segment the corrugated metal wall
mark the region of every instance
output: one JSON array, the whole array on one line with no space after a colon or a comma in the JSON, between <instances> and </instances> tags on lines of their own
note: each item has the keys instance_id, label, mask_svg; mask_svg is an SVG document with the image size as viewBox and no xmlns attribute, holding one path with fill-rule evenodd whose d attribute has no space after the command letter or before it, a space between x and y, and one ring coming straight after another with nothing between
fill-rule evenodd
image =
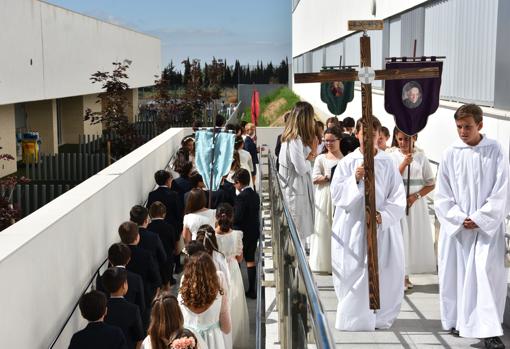
<instances>
[{"instance_id":1,"label":"corrugated metal wall","mask_svg":"<svg viewBox=\"0 0 510 349\"><path fill-rule=\"evenodd\" d=\"M338 41L336 42L326 46L325 48L326 52L326 65L329 66L338 66L340 63L340 56L342 56L342 63L343 65L345 61L344 52L344 48L343 41Z\"/></svg>"},{"instance_id":2,"label":"corrugated metal wall","mask_svg":"<svg viewBox=\"0 0 510 349\"><path fill-rule=\"evenodd\" d=\"M497 23L498 0L451 0L436 2L425 6L424 55L443 55L447 57L444 66L441 94L443 98L459 101L470 101L486 105L492 106L494 102L494 92L496 49Z\"/></svg>"},{"instance_id":3,"label":"corrugated metal wall","mask_svg":"<svg viewBox=\"0 0 510 349\"><path fill-rule=\"evenodd\" d=\"M345 64L344 62L343 65L360 65L360 43L359 45L361 33L357 33L344 39Z\"/></svg>"},{"instance_id":4,"label":"corrugated metal wall","mask_svg":"<svg viewBox=\"0 0 510 349\"><path fill-rule=\"evenodd\" d=\"M416 56L423 56L424 40L424 22L425 10L422 6L411 11L405 13L401 15L401 56L406 56L408 57L413 56L414 42L416 39Z\"/></svg>"},{"instance_id":5,"label":"corrugated metal wall","mask_svg":"<svg viewBox=\"0 0 510 349\"><path fill-rule=\"evenodd\" d=\"M391 19L389 23L390 25L389 33L390 37L389 42L389 57L401 57L401 22L400 18Z\"/></svg>"},{"instance_id":6,"label":"corrugated metal wall","mask_svg":"<svg viewBox=\"0 0 510 349\"><path fill-rule=\"evenodd\" d=\"M312 52L312 59L313 63L312 68L312 72L320 72L321 69L324 64L324 48L320 48L313 51Z\"/></svg>"},{"instance_id":7,"label":"corrugated metal wall","mask_svg":"<svg viewBox=\"0 0 510 349\"><path fill-rule=\"evenodd\" d=\"M462 102L467 101L489 106L494 106L494 86L495 82L498 0L440 0L428 2L422 6L384 21L390 27L385 29L383 42L383 31L370 31L372 67L377 70L383 67L384 53L390 57L411 56L415 38L417 41L417 56L447 56L444 64L441 98ZM343 56L342 65L360 65L359 39L362 33L356 33L298 57L294 64L298 67L297 72L306 72L319 71L325 59L326 65L339 65L339 56ZM382 87L382 83L376 80L374 87Z\"/></svg>"}]
</instances>

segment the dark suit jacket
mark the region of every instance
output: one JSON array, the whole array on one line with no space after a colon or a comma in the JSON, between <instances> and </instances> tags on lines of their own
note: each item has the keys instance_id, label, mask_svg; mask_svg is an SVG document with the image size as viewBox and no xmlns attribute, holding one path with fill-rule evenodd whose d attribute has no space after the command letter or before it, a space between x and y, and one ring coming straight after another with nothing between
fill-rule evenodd
<instances>
[{"instance_id":1,"label":"dark suit jacket","mask_svg":"<svg viewBox=\"0 0 510 349\"><path fill-rule=\"evenodd\" d=\"M163 219L155 219L149 224L148 229L152 232L156 233L159 237L167 257L164 263L160 264L160 272L163 283L167 283L172 276L173 265L176 243L177 233L174 227Z\"/></svg>"},{"instance_id":2,"label":"dark suit jacket","mask_svg":"<svg viewBox=\"0 0 510 349\"><path fill-rule=\"evenodd\" d=\"M185 193L189 192L193 187L191 183L188 178L178 177L172 181L171 190L177 192L180 200L181 205L184 209L184 197Z\"/></svg>"},{"instance_id":3,"label":"dark suit jacket","mask_svg":"<svg viewBox=\"0 0 510 349\"><path fill-rule=\"evenodd\" d=\"M274 152L275 153L276 161L276 166L277 172L279 169L279 155L281 147L281 136L282 136L281 134L277 136L276 144Z\"/></svg>"},{"instance_id":4,"label":"dark suit jacket","mask_svg":"<svg viewBox=\"0 0 510 349\"><path fill-rule=\"evenodd\" d=\"M90 322L84 329L75 333L72 338L69 345L68 349L128 349L126 342L123 332L120 328L106 324L103 322Z\"/></svg>"},{"instance_id":5,"label":"dark suit jacket","mask_svg":"<svg viewBox=\"0 0 510 349\"><path fill-rule=\"evenodd\" d=\"M141 276L131 271L127 270L128 291L124 297L127 301L135 305L139 308L140 314L144 314L146 309L145 296L144 286ZM96 279L96 289L103 292L109 297L109 293L104 289L101 279L100 274Z\"/></svg>"},{"instance_id":6,"label":"dark suit jacket","mask_svg":"<svg viewBox=\"0 0 510 349\"><path fill-rule=\"evenodd\" d=\"M155 233L143 227L139 227L140 242L139 242L138 246L150 252L156 263L158 268L159 273L159 266L164 265L167 259L167 255L164 248L161 240L157 233Z\"/></svg>"},{"instance_id":7,"label":"dark suit jacket","mask_svg":"<svg viewBox=\"0 0 510 349\"><path fill-rule=\"evenodd\" d=\"M183 207L181 201L177 192L173 191L169 188L164 186L160 186L155 190L149 193L147 204L148 209L152 203L156 201L162 202L165 206L167 210L165 220L171 224L175 224L182 232L183 214Z\"/></svg>"},{"instance_id":8,"label":"dark suit jacket","mask_svg":"<svg viewBox=\"0 0 510 349\"><path fill-rule=\"evenodd\" d=\"M109 298L107 305L107 313L104 322L110 325L119 327L123 331L126 341L128 349L135 349L136 343L143 340L145 337L141 316L137 306L128 302L128 301L123 298Z\"/></svg>"},{"instance_id":9,"label":"dark suit jacket","mask_svg":"<svg viewBox=\"0 0 510 349\"><path fill-rule=\"evenodd\" d=\"M251 175L256 175L256 165L259 161L258 160L257 147L255 143L251 138L250 136L246 136L245 140L244 141L244 150L248 151L250 154L252 158L252 162L253 164L254 170Z\"/></svg>"},{"instance_id":10,"label":"dark suit jacket","mask_svg":"<svg viewBox=\"0 0 510 349\"><path fill-rule=\"evenodd\" d=\"M139 275L142 279L144 285L145 303L147 308L150 308L153 299L157 288L161 286L161 278L155 261L150 253L140 247L133 245L128 245L132 253L130 261L126 267L129 270Z\"/></svg>"},{"instance_id":11,"label":"dark suit jacket","mask_svg":"<svg viewBox=\"0 0 510 349\"><path fill-rule=\"evenodd\" d=\"M228 203L233 206L235 202L235 188L233 184L226 180L220 185L218 190L213 192L212 201L212 209L216 209L219 204L224 203Z\"/></svg>"},{"instance_id":12,"label":"dark suit jacket","mask_svg":"<svg viewBox=\"0 0 510 349\"><path fill-rule=\"evenodd\" d=\"M247 187L240 192L235 199L234 212L234 229L243 230L243 244L247 245L256 243L260 235L260 223L259 219L260 199L258 194L250 187Z\"/></svg>"}]
</instances>

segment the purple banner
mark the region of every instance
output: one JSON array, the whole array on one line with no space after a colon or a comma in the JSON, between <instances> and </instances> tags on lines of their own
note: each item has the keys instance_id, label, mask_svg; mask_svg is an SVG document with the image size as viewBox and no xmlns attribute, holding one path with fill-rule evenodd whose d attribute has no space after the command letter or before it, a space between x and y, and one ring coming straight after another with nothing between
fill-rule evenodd
<instances>
[{"instance_id":1,"label":"purple banner","mask_svg":"<svg viewBox=\"0 0 510 349\"><path fill-rule=\"evenodd\" d=\"M414 135L421 131L427 124L428 116L436 111L439 105L442 68L442 62L436 61L426 61L422 62L388 62L385 69L422 68L439 67L440 78L415 79L393 80L385 81L385 107L386 111L394 116L396 125L401 131L410 136Z\"/></svg>"}]
</instances>

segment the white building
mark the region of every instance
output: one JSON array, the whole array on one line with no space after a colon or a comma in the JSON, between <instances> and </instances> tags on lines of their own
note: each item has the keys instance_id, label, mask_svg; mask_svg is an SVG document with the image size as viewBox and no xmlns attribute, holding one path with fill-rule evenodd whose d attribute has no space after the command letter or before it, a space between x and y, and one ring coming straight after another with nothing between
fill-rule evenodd
<instances>
[{"instance_id":1,"label":"white building","mask_svg":"<svg viewBox=\"0 0 510 349\"><path fill-rule=\"evenodd\" d=\"M507 19L510 14L510 2L505 0L361 0L357 1L343 0L294 0L292 17L293 73L319 72L322 66L338 65L341 57L343 65L360 65L359 42L360 33L348 32L347 20L384 19L384 30L367 32L371 38L371 61L374 69L384 69L384 57L412 56L415 39L417 44L416 56L445 56L441 90L441 104L436 113L430 116L427 127L420 133L418 143L434 161L439 161L443 150L457 138L452 114L463 102L472 102L485 106L484 132L490 137L498 139L507 149L510 141L510 47L508 37L510 25ZM320 83L306 84L293 84L292 88L301 98L313 104L317 112L324 117L332 116L320 98ZM394 125L393 118L384 109L383 83L377 80L373 85L373 112L391 132ZM356 119L361 117L361 102L359 86L357 86L354 100L348 106L346 112L339 117L351 116Z\"/></svg>"},{"instance_id":2,"label":"white building","mask_svg":"<svg viewBox=\"0 0 510 349\"><path fill-rule=\"evenodd\" d=\"M96 102L100 86L89 81L91 74L97 71L112 71L112 62L132 61L127 82L131 88L129 115L133 117L138 105L138 87L153 85L155 75L159 75L161 70L160 39L70 11L38 0L1 0L0 5L0 46L2 50L0 57L0 137L1 153L16 154L16 132L26 130L38 131L42 138L41 151L48 154L57 153L59 145L78 143L78 134L97 134L101 132L101 125L91 125L83 120L84 110L90 108L96 111L101 107ZM16 171L15 160L0 164L0 177Z\"/></svg>"}]
</instances>

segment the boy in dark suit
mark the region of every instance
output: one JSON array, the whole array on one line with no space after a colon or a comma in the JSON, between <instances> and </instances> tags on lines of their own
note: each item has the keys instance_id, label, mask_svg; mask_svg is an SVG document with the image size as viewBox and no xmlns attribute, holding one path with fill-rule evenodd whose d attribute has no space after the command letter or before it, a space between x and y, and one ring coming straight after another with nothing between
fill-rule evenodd
<instances>
[{"instance_id":1,"label":"boy in dark suit","mask_svg":"<svg viewBox=\"0 0 510 349\"><path fill-rule=\"evenodd\" d=\"M144 284L144 289L146 309L145 314L142 314L142 319L146 325L150 316L150 310L153 298L157 290L161 285L161 279L158 268L151 254L147 251L138 246L140 239L138 231L138 226L132 222L125 222L120 225L118 230L121 241L129 247L131 251L131 258L126 267L128 270L140 275Z\"/></svg>"},{"instance_id":2,"label":"boy in dark suit","mask_svg":"<svg viewBox=\"0 0 510 349\"><path fill-rule=\"evenodd\" d=\"M157 264L158 268L158 272L162 275L161 268L164 268L167 258L166 253L160 238L157 234L147 229L148 225L150 221L148 209L140 205L135 205L130 212L130 220L138 225L140 239L139 246L140 247L150 252Z\"/></svg>"},{"instance_id":3,"label":"boy in dark suit","mask_svg":"<svg viewBox=\"0 0 510 349\"><path fill-rule=\"evenodd\" d=\"M235 200L234 211L234 229L243 230L243 255L246 262L248 274L249 288L245 296L254 299L256 298L256 273L255 252L257 247L257 243L260 235L260 219L259 215L260 205L260 199L258 194L249 186L250 182L250 173L245 169L240 169L235 172L233 178L235 187L239 192Z\"/></svg>"},{"instance_id":4,"label":"boy in dark suit","mask_svg":"<svg viewBox=\"0 0 510 349\"><path fill-rule=\"evenodd\" d=\"M127 270L128 291L124 297L127 301L139 307L140 314L145 314L145 310L146 306L145 301L144 285L141 277L137 274L131 271ZM116 243L111 245L108 251L108 255L109 267L117 267L125 269L131 258L131 251L128 246L123 243ZM98 275L96 282L96 289L105 293L109 298L109 294L105 289L101 280L101 276Z\"/></svg>"},{"instance_id":5,"label":"boy in dark suit","mask_svg":"<svg viewBox=\"0 0 510 349\"><path fill-rule=\"evenodd\" d=\"M165 219L167 221L171 224L177 224L176 228L180 231L182 230L183 216L183 204L180 199L178 193L170 189L172 184L172 176L169 171L159 170L154 175L155 181L159 187L155 190L149 193L149 194L146 206L148 208L153 202L158 201L162 202L166 206L167 212Z\"/></svg>"},{"instance_id":6,"label":"boy in dark suit","mask_svg":"<svg viewBox=\"0 0 510 349\"><path fill-rule=\"evenodd\" d=\"M92 291L83 295L79 302L79 306L82 316L89 321L88 325L82 330L75 333L72 338L69 345L69 349L127 349L126 341L123 333L120 328L104 323L103 321L107 313L107 301L105 295L99 291Z\"/></svg>"},{"instance_id":7,"label":"boy in dark suit","mask_svg":"<svg viewBox=\"0 0 510 349\"><path fill-rule=\"evenodd\" d=\"M104 322L113 326L119 327L123 332L129 349L133 349L138 348L145 336L142 324L141 316L138 307L124 299L128 289L127 273L126 269L113 267L106 270L102 277L102 282L105 289L109 292L110 296L107 302L108 311L106 316Z\"/></svg>"},{"instance_id":8,"label":"boy in dark suit","mask_svg":"<svg viewBox=\"0 0 510 349\"><path fill-rule=\"evenodd\" d=\"M151 217L151 222L147 227L148 230L157 234L161 241L167 256L167 258L164 264L160 266L160 270L163 284L165 287L170 281L170 285L174 285L177 281L172 277L173 271L174 257L176 253L176 243L181 235L175 231L174 227L164 220L166 213L166 209L165 205L158 201L156 201L150 206L149 213Z\"/></svg>"},{"instance_id":9,"label":"boy in dark suit","mask_svg":"<svg viewBox=\"0 0 510 349\"><path fill-rule=\"evenodd\" d=\"M216 209L221 203L229 203L233 207L234 205L236 193L235 195L235 188L233 184L226 180L226 176L224 176L220 185L217 191L212 192L212 209Z\"/></svg>"}]
</instances>

